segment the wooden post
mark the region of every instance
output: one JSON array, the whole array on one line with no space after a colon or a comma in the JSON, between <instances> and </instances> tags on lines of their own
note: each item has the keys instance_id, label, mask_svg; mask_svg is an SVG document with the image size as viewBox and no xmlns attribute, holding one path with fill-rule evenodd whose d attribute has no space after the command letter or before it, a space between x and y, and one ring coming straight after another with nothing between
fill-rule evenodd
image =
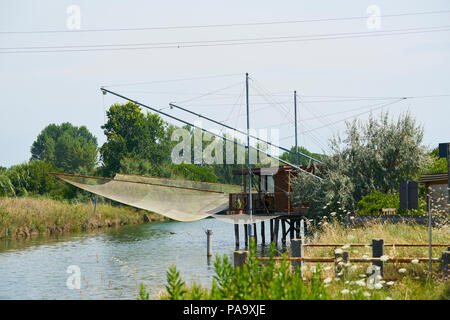
<instances>
[{"instance_id":1,"label":"wooden post","mask_svg":"<svg viewBox=\"0 0 450 320\"><path fill-rule=\"evenodd\" d=\"M384 240L382 239L372 239L372 257L375 258L380 258L384 253ZM380 276L383 276L383 265L384 265L383 261L376 261L378 262L373 262L372 265L380 268Z\"/></svg>"},{"instance_id":2,"label":"wooden post","mask_svg":"<svg viewBox=\"0 0 450 320\"><path fill-rule=\"evenodd\" d=\"M212 256L212 229L207 229L206 233L207 237L207 256Z\"/></svg>"},{"instance_id":3,"label":"wooden post","mask_svg":"<svg viewBox=\"0 0 450 320\"><path fill-rule=\"evenodd\" d=\"M274 242L274 230L273 219L270 219L270 241L271 243Z\"/></svg>"},{"instance_id":4,"label":"wooden post","mask_svg":"<svg viewBox=\"0 0 450 320\"><path fill-rule=\"evenodd\" d=\"M342 249L338 249L334 251L335 269L335 276L338 277L342 276L347 274L347 270L348 258L349 256L347 251L342 251Z\"/></svg>"},{"instance_id":5,"label":"wooden post","mask_svg":"<svg viewBox=\"0 0 450 320\"><path fill-rule=\"evenodd\" d=\"M291 219L289 219L290 240L292 241L293 240L295 236L294 231L295 233L295 220Z\"/></svg>"},{"instance_id":6,"label":"wooden post","mask_svg":"<svg viewBox=\"0 0 450 320\"><path fill-rule=\"evenodd\" d=\"M248 226L247 224L243 224L244 228L244 240L245 246L247 249L248 245Z\"/></svg>"},{"instance_id":7,"label":"wooden post","mask_svg":"<svg viewBox=\"0 0 450 320\"><path fill-rule=\"evenodd\" d=\"M442 253L442 270L444 278L447 278L449 273L450 257L450 251L447 251Z\"/></svg>"},{"instance_id":8,"label":"wooden post","mask_svg":"<svg viewBox=\"0 0 450 320\"><path fill-rule=\"evenodd\" d=\"M296 239L299 239L300 237L300 220L297 220L295 223L295 235Z\"/></svg>"},{"instance_id":9,"label":"wooden post","mask_svg":"<svg viewBox=\"0 0 450 320\"><path fill-rule=\"evenodd\" d=\"M280 221L277 217L275 220L275 228L274 235L275 239L274 240L276 241L274 241L276 245L278 245L278 241L279 227Z\"/></svg>"},{"instance_id":10,"label":"wooden post","mask_svg":"<svg viewBox=\"0 0 450 320\"><path fill-rule=\"evenodd\" d=\"M265 245L265 222L263 221L261 221L261 241L262 245Z\"/></svg>"},{"instance_id":11,"label":"wooden post","mask_svg":"<svg viewBox=\"0 0 450 320\"><path fill-rule=\"evenodd\" d=\"M304 255L302 239L292 239L291 244L291 253L292 257L304 257ZM303 270L302 272L303 265L303 261L297 261L292 261L292 267L295 272L297 265L300 269L300 275L303 276Z\"/></svg>"},{"instance_id":12,"label":"wooden post","mask_svg":"<svg viewBox=\"0 0 450 320\"><path fill-rule=\"evenodd\" d=\"M234 226L235 236L235 243L236 249L239 249L240 244L239 237L239 224L235 224Z\"/></svg>"},{"instance_id":13,"label":"wooden post","mask_svg":"<svg viewBox=\"0 0 450 320\"><path fill-rule=\"evenodd\" d=\"M286 229L285 220L283 219L281 220L282 232L282 245L285 246L286 246Z\"/></svg>"},{"instance_id":14,"label":"wooden post","mask_svg":"<svg viewBox=\"0 0 450 320\"><path fill-rule=\"evenodd\" d=\"M235 251L234 252L234 267L242 267L245 263L247 259L248 255L248 251L242 250L237 250Z\"/></svg>"}]
</instances>

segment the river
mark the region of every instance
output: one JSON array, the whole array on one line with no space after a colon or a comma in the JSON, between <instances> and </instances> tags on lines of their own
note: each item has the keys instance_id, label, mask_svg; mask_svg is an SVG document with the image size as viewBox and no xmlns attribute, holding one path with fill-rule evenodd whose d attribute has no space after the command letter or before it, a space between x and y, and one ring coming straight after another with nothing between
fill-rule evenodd
<instances>
[{"instance_id":1,"label":"river","mask_svg":"<svg viewBox=\"0 0 450 320\"><path fill-rule=\"evenodd\" d=\"M127 226L94 232L48 237L43 236L25 240L0 240L0 299L137 299L139 283L143 283L153 299L157 297L158 292L165 288L166 281L166 270L174 263L187 283L194 281L210 287L214 269L214 257L209 262L206 253L206 229L211 228L213 232L213 254L227 254L231 258L235 248L233 225L214 219L206 219L188 223L174 221ZM73 274L67 272L69 266L78 266L80 273L81 285L80 289L71 289L67 284L68 278ZM244 235L240 226L241 242Z\"/></svg>"}]
</instances>

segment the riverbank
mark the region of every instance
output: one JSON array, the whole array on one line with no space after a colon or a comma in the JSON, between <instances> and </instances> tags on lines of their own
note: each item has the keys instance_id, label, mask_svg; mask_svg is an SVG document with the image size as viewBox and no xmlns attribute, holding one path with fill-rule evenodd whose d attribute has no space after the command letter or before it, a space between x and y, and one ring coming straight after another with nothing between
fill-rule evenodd
<instances>
[{"instance_id":1,"label":"riverbank","mask_svg":"<svg viewBox=\"0 0 450 320\"><path fill-rule=\"evenodd\" d=\"M78 232L96 229L113 227L165 220L165 218L159 215L127 206L115 206L105 203L98 203L94 212L94 203L82 203L74 204L63 201L58 201L46 198L14 197L5 197L0 199L0 238L25 238L43 234L47 235L58 234L69 232Z\"/></svg>"},{"instance_id":2,"label":"riverbank","mask_svg":"<svg viewBox=\"0 0 450 320\"><path fill-rule=\"evenodd\" d=\"M385 263L383 278L370 277L371 271L368 263L349 263L345 265L347 272L337 276L334 271L334 264L324 263L304 263L302 276L299 272L292 272L290 261L278 263L272 261L259 267L255 248L251 248L249 260L239 272L235 270L231 259L225 256L215 263L215 277L210 288L194 282L190 284L184 281L174 266L168 270L166 289L151 296L160 299L292 299L296 300L315 299L350 300L450 300L450 282L442 276L441 263L434 263L432 273L428 273L428 264L415 261L408 263ZM370 244L372 239L384 239L386 244L417 243L427 243L428 237L426 226L399 223L373 222L353 228L349 228L336 221L321 221L321 229L313 230L313 235L317 230L317 235L309 239L312 243L319 244L340 243L343 247L305 247L305 257L333 257L336 249L348 252L350 257L370 257L372 248L368 246L351 247L347 244ZM385 247L384 255L388 258L403 257L426 258L428 254L428 247ZM450 243L449 225L441 225L433 229L433 243ZM432 250L432 258L440 258L446 247L437 247ZM150 298L142 285L140 292L141 299ZM290 252L289 247L286 253Z\"/></svg>"}]
</instances>

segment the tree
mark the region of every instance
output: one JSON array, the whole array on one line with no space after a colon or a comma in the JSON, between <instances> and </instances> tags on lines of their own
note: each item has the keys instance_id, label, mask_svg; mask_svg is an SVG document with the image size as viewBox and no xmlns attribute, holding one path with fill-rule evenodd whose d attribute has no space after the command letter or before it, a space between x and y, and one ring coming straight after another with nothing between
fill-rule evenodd
<instances>
[{"instance_id":1,"label":"tree","mask_svg":"<svg viewBox=\"0 0 450 320\"><path fill-rule=\"evenodd\" d=\"M325 164L319 174L324 180L319 181L305 174L299 174L294 183L294 193L293 200L298 203L310 202L309 213L320 214L332 211L343 213L355 210L358 202L366 195L376 190L386 194L397 192L401 181L416 178L422 167L429 163L429 156L425 153L425 149L421 144L423 137L423 127L416 124L414 120L409 113L400 116L396 122L389 120L388 113L383 113L378 120L372 117L365 123L355 120L351 123L347 123L346 137L342 140L339 135L329 141L334 154L323 160Z\"/></svg>"},{"instance_id":2,"label":"tree","mask_svg":"<svg viewBox=\"0 0 450 320\"><path fill-rule=\"evenodd\" d=\"M311 157L318 160L322 160L327 156L323 154L313 153L306 149L305 147L299 146L298 151ZM281 156L280 158L293 164L296 164L296 155L297 154L293 153L284 152ZM309 165L311 164L311 160L303 155L299 154L299 165ZM295 146L294 146L289 149L293 152L295 152Z\"/></svg>"},{"instance_id":3,"label":"tree","mask_svg":"<svg viewBox=\"0 0 450 320\"><path fill-rule=\"evenodd\" d=\"M107 112L108 122L100 128L104 129L107 140L100 149L101 156L104 166L105 174L110 175L120 171L122 159L128 158L148 160L153 164L157 165L170 160L170 151L173 144L170 140L170 135L174 127L168 125L162 118L155 114L148 113L143 115L139 106L133 103L129 102L125 104L115 104L111 106Z\"/></svg>"},{"instance_id":4,"label":"tree","mask_svg":"<svg viewBox=\"0 0 450 320\"><path fill-rule=\"evenodd\" d=\"M97 148L97 139L88 130L85 126L77 127L67 122L60 125L51 124L44 128L33 143L31 149L31 160L42 160L50 163L57 168L61 168L65 171L74 172L81 170L89 172L93 170L96 164L98 151Z\"/></svg>"}]
</instances>

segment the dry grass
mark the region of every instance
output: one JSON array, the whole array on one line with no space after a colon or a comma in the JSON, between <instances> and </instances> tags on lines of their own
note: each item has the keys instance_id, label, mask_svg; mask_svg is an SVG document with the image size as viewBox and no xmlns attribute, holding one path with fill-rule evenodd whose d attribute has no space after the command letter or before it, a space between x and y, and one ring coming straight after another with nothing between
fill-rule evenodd
<instances>
[{"instance_id":1,"label":"dry grass","mask_svg":"<svg viewBox=\"0 0 450 320\"><path fill-rule=\"evenodd\" d=\"M323 263L321 267L323 280L328 278L327 290L333 299L394 299L407 300L416 299L420 300L429 299L449 299L450 290L449 281L442 279L441 263L433 263L432 273L428 273L428 262L421 262L416 264L410 263L385 263L381 289L368 288L367 283L369 274L366 272L371 263L350 263L347 268L348 273L339 277L334 274L334 263ZM349 252L349 258L372 257L372 250L371 246L361 247L347 247L346 244L371 244L372 239L384 239L384 244L419 243L428 243L428 227L421 225L409 225L401 223L395 224L390 223L374 222L358 227L348 228L334 221L322 224L321 231L317 230L317 239L312 243L325 244L335 243L345 245L341 247L305 247L305 257L333 257L335 248ZM409 257L413 258L428 257L428 247L384 247L384 255L391 257ZM444 225L432 229L432 237L433 243L450 244L450 229L448 225ZM448 247L433 247L432 252L432 258L440 258L443 251L447 251ZM318 266L313 263L305 263L304 274L307 279L311 276L311 270ZM357 280L364 280L365 285L358 284Z\"/></svg>"},{"instance_id":2,"label":"dry grass","mask_svg":"<svg viewBox=\"0 0 450 320\"><path fill-rule=\"evenodd\" d=\"M127 206L113 206L101 203L97 204L96 212L94 215L94 204L88 203L71 204L67 202L58 201L46 198L8 197L0 198L0 238L8 236L12 238L21 237L27 237L38 234L49 234L67 232L75 232L104 227L110 227L131 224L143 223L145 214L150 221L155 220L163 220L161 216L132 208Z\"/></svg>"}]
</instances>

